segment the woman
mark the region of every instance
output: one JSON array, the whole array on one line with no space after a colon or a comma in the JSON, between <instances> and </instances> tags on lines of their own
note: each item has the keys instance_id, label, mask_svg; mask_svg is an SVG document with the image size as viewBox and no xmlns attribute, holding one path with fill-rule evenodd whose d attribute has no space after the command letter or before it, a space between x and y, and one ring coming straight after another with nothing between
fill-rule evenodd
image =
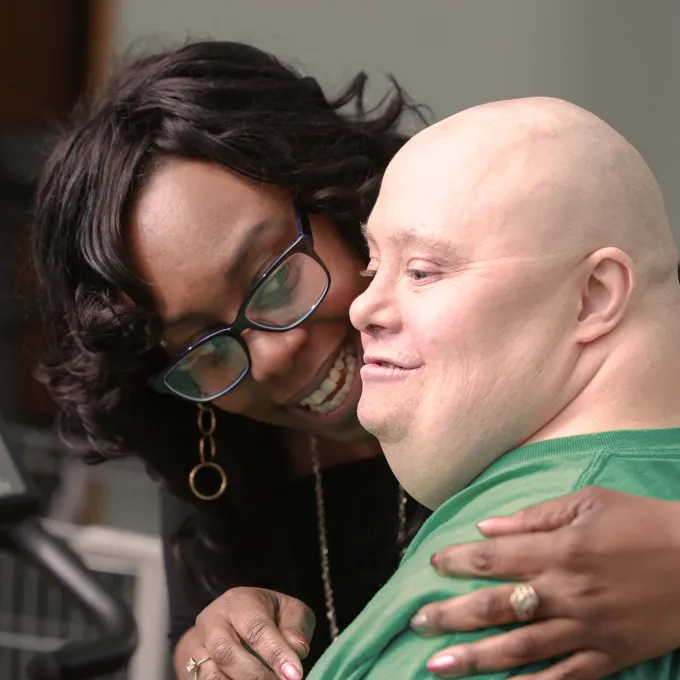
<instances>
[{"instance_id":1,"label":"woman","mask_svg":"<svg viewBox=\"0 0 680 680\"><path fill-rule=\"evenodd\" d=\"M359 426L354 412L359 393L357 338L348 320L348 305L363 289L364 243L359 229L374 202L383 169L405 140L396 129L402 115L412 110L398 84L379 112L363 110L364 76L359 74L341 97L329 103L315 80L300 76L268 54L241 44L204 42L136 61L120 72L98 100L77 114L46 164L37 197L34 248L39 283L55 333L54 352L45 365L44 379L59 405L63 432L87 437L92 462L137 454L163 483L164 523L176 675L220 679L301 678L303 657L311 664L329 642L359 611L395 568L409 524L417 525L419 510L398 488L376 444ZM483 615L463 623L483 626ZM244 645L274 670L270 673Z\"/></svg>"}]
</instances>

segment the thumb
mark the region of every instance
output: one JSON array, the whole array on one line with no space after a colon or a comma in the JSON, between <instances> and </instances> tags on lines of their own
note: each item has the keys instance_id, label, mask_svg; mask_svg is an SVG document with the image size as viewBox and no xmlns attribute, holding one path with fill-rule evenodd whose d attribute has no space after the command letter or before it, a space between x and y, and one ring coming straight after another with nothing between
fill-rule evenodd
<instances>
[{"instance_id":1,"label":"thumb","mask_svg":"<svg viewBox=\"0 0 680 680\"><path fill-rule=\"evenodd\" d=\"M482 534L487 537L493 537L512 534L553 531L574 523L587 513L592 511L594 501L602 491L594 488L588 488L559 498L550 500L530 507L506 517L494 517L481 521L477 525Z\"/></svg>"},{"instance_id":2,"label":"thumb","mask_svg":"<svg viewBox=\"0 0 680 680\"><path fill-rule=\"evenodd\" d=\"M282 635L298 654L301 660L309 656L311 641L315 628L315 616L311 609L301 601L279 593L280 597L277 625Z\"/></svg>"}]
</instances>

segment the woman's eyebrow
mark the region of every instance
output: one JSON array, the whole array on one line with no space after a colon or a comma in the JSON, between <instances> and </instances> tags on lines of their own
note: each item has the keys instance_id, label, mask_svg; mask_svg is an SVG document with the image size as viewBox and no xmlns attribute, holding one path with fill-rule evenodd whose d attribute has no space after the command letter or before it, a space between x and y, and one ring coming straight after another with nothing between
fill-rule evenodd
<instances>
[{"instance_id":1,"label":"woman's eyebrow","mask_svg":"<svg viewBox=\"0 0 680 680\"><path fill-rule=\"evenodd\" d=\"M262 236L276 225L277 221L269 217L258 222L250 229L246 233L224 264L223 269L232 278L238 276L246 265L252 252L259 246ZM163 321L163 326L167 330L191 323L204 322L208 319L204 314L193 312L183 312L169 319Z\"/></svg>"},{"instance_id":2,"label":"woman's eyebrow","mask_svg":"<svg viewBox=\"0 0 680 680\"><path fill-rule=\"evenodd\" d=\"M225 263L224 267L225 271L232 272L237 272L241 270L246 262L248 257L256 247L260 245L259 242L264 233L272 229L278 222L272 218L268 217L258 222L250 229L246 232L244 237L235 249L232 257Z\"/></svg>"}]
</instances>

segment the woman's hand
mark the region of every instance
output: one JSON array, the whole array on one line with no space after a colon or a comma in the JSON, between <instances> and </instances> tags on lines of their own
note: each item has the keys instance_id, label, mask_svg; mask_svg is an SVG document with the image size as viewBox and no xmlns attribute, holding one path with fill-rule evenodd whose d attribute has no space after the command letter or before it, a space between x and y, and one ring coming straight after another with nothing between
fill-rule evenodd
<instances>
[{"instance_id":1,"label":"woman's hand","mask_svg":"<svg viewBox=\"0 0 680 680\"><path fill-rule=\"evenodd\" d=\"M300 680L302 676L301 660L307 656L315 624L313 612L301 601L274 591L256 588L239 587L229 590L213 602L197 617L196 626L185 634L177 647L175 654L175 668L179 679L193 679L193 674L187 674L186 665L190 657L197 661L210 658L200 666L199 680ZM245 648L244 643L265 662L266 666Z\"/></svg>"},{"instance_id":2,"label":"woman's hand","mask_svg":"<svg viewBox=\"0 0 680 680\"><path fill-rule=\"evenodd\" d=\"M438 552L432 561L443 575L521 580L530 583L541 598L536 622L482 640L442 650L427 664L431 671L443 677L512 668L531 662L563 656L567 657L548 668L525 678L535 680L597 680L622 668L662 655L680 647L680 627L677 613L680 609L680 504L639 497L594 487L538 505L506 518L494 518L479 524L480 530L489 540L448 547ZM427 606L419 612L418 631L428 633L475 630L517 621L509 602L513 586L506 584ZM455 672L441 669L455 665ZM442 660L437 671L434 659Z\"/></svg>"}]
</instances>

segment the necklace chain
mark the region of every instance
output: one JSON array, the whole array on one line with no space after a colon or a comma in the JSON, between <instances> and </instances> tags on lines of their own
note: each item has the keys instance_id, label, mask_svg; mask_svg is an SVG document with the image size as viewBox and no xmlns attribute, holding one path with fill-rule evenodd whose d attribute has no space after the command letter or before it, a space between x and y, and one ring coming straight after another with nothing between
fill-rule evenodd
<instances>
[{"instance_id":1,"label":"necklace chain","mask_svg":"<svg viewBox=\"0 0 680 680\"><path fill-rule=\"evenodd\" d=\"M329 554L325 512L325 506L321 471L317 446L317 440L315 436L309 435L309 442L312 458L312 464L315 481L315 491L317 522L320 550L321 567L327 618L329 624L331 639L335 640L339 633L334 602L334 593L331 580L329 561ZM398 526L397 539L398 545L402 546L405 538L407 497L404 490L400 484L399 488L397 513L398 517ZM400 551L400 557L403 557L403 547Z\"/></svg>"}]
</instances>

